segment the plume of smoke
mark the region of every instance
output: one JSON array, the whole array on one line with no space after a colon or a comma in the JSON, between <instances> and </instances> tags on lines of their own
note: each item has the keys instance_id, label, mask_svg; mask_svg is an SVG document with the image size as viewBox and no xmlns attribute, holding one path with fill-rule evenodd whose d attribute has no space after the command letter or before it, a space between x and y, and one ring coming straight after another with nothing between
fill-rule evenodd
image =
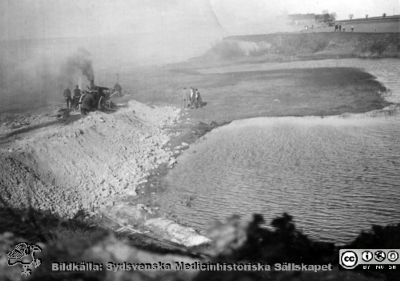
<instances>
[{"instance_id":1,"label":"plume of smoke","mask_svg":"<svg viewBox=\"0 0 400 281\"><path fill-rule=\"evenodd\" d=\"M68 87L74 84L79 76L82 75L87 78L88 82L94 80L94 74L91 57L89 52L83 48L79 48L71 55L66 58L65 63L61 67L60 74L61 84L67 84Z\"/></svg>"},{"instance_id":2,"label":"plume of smoke","mask_svg":"<svg viewBox=\"0 0 400 281\"><path fill-rule=\"evenodd\" d=\"M63 101L62 91L66 87L73 87L73 85L79 84L80 78L85 77L89 81L94 78L94 74L91 57L90 53L82 48L77 49L68 44L50 41L37 42L23 41L12 41L8 42L0 42L0 114L10 112L16 112L28 110L54 103Z\"/></svg>"}]
</instances>

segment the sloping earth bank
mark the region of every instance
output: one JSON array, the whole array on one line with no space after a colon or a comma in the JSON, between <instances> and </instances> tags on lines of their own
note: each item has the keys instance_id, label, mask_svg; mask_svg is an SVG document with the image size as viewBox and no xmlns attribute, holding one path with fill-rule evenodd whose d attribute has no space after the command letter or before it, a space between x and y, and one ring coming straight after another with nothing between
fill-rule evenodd
<instances>
[{"instance_id":1,"label":"sloping earth bank","mask_svg":"<svg viewBox=\"0 0 400 281\"><path fill-rule=\"evenodd\" d=\"M170 151L163 148L170 139L163 128L171 126L177 121L180 111L172 107L149 107L137 102L131 101L126 107L113 114L94 112L85 117L70 124L59 124L39 129L3 146L0 151L0 181L2 204L19 208L32 207L39 210L49 210L62 217L73 217L80 211L90 212L102 206L113 204L113 197L121 193L135 195L137 186L146 179L149 170L153 169L161 163L169 161L172 156Z\"/></svg>"}]
</instances>

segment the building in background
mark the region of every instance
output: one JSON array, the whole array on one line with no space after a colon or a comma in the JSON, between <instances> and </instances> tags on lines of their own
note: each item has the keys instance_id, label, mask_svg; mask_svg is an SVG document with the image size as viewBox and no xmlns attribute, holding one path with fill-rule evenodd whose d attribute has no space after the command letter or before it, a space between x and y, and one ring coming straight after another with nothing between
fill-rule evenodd
<instances>
[{"instance_id":1,"label":"building in background","mask_svg":"<svg viewBox=\"0 0 400 281\"><path fill-rule=\"evenodd\" d=\"M288 15L288 21L289 25L293 26L298 27L299 30L314 31L312 30L318 29L325 28L329 26L334 26L336 15L337 14L333 13L324 12L321 14L316 14L312 13L304 14L292 14Z\"/></svg>"},{"instance_id":2,"label":"building in background","mask_svg":"<svg viewBox=\"0 0 400 281\"><path fill-rule=\"evenodd\" d=\"M350 19L342 20L335 21L335 24L339 24L344 28L346 32L351 32L353 29L353 32L388 32L392 33L396 32L400 32L400 15L387 16L384 14L380 17L369 17L366 14L365 18Z\"/></svg>"},{"instance_id":3,"label":"building in background","mask_svg":"<svg viewBox=\"0 0 400 281\"><path fill-rule=\"evenodd\" d=\"M289 24L292 25L303 27L306 26L311 26L316 24L316 15L311 13L307 14L292 14L288 15L289 20Z\"/></svg>"}]
</instances>

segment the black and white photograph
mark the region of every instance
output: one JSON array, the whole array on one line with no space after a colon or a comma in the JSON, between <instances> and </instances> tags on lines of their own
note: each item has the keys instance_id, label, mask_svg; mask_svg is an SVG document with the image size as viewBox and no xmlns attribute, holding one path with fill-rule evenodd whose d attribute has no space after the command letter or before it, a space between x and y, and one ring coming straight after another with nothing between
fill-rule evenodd
<instances>
[{"instance_id":1,"label":"black and white photograph","mask_svg":"<svg viewBox=\"0 0 400 281\"><path fill-rule=\"evenodd\" d=\"M254 281L258 280L273 281L400 281L400 0L0 0L0 281Z\"/></svg>"}]
</instances>

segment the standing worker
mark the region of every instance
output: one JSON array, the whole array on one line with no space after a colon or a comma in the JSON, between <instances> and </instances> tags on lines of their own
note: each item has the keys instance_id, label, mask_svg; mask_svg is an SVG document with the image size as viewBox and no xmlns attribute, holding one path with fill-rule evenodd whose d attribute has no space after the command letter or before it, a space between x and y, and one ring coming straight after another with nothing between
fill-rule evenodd
<instances>
[{"instance_id":1,"label":"standing worker","mask_svg":"<svg viewBox=\"0 0 400 281\"><path fill-rule=\"evenodd\" d=\"M76 85L74 90L73 91L72 106L74 110L78 109L79 102L81 95L81 90L80 90L78 85Z\"/></svg>"},{"instance_id":2,"label":"standing worker","mask_svg":"<svg viewBox=\"0 0 400 281\"><path fill-rule=\"evenodd\" d=\"M80 90L78 85L76 85L74 91L72 92L74 92L73 96L76 97L80 97L81 95L81 90Z\"/></svg>"},{"instance_id":3,"label":"standing worker","mask_svg":"<svg viewBox=\"0 0 400 281\"><path fill-rule=\"evenodd\" d=\"M112 90L112 93L110 94L116 94L118 96L122 96L122 88L120 84L119 83L119 74L117 74L116 77L116 79L117 77L116 82Z\"/></svg>"},{"instance_id":4,"label":"standing worker","mask_svg":"<svg viewBox=\"0 0 400 281\"><path fill-rule=\"evenodd\" d=\"M121 86L117 81L115 85L114 84L113 93L111 94L116 94L118 96L122 96L122 88Z\"/></svg>"},{"instance_id":5,"label":"standing worker","mask_svg":"<svg viewBox=\"0 0 400 281\"><path fill-rule=\"evenodd\" d=\"M66 101L67 107L67 109L70 109L71 107L71 100L72 102L71 94L71 90L68 88L66 88L63 93L63 95Z\"/></svg>"},{"instance_id":6,"label":"standing worker","mask_svg":"<svg viewBox=\"0 0 400 281\"><path fill-rule=\"evenodd\" d=\"M196 108L204 106L203 105L202 99L200 93L198 89L195 89L195 106Z\"/></svg>"},{"instance_id":7,"label":"standing worker","mask_svg":"<svg viewBox=\"0 0 400 281\"><path fill-rule=\"evenodd\" d=\"M191 87L189 92L189 96L190 108L193 108L194 107L195 97L195 89L192 87Z\"/></svg>"}]
</instances>

